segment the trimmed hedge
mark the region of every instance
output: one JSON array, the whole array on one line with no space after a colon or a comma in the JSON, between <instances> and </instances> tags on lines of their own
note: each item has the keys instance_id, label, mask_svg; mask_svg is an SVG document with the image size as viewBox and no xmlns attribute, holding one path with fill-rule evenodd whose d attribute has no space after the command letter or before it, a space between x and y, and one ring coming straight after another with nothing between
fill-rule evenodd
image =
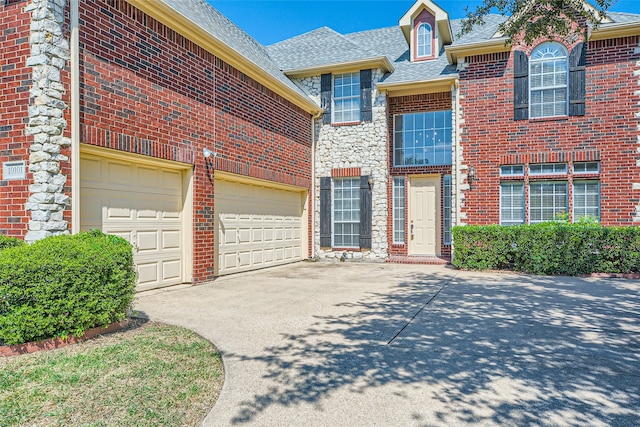
<instances>
[{"instance_id":1,"label":"trimmed hedge","mask_svg":"<svg viewBox=\"0 0 640 427\"><path fill-rule=\"evenodd\" d=\"M0 236L0 251L4 249L19 246L25 245L26 243L24 241L14 237L9 237L1 235Z\"/></svg>"},{"instance_id":2,"label":"trimmed hedge","mask_svg":"<svg viewBox=\"0 0 640 427\"><path fill-rule=\"evenodd\" d=\"M457 226L453 228L454 248L454 258L453 265L458 268L474 270L495 269L506 269L534 274L555 275L578 275L594 273L640 273L640 227L604 227L592 222L585 221L572 224L564 222L549 222L531 225L507 226L492 225L488 226Z\"/></svg>"},{"instance_id":3,"label":"trimmed hedge","mask_svg":"<svg viewBox=\"0 0 640 427\"><path fill-rule=\"evenodd\" d=\"M22 245L0 251L0 341L7 345L71 335L80 336L88 329L109 324L124 319L132 305L136 283L132 247L127 241L119 237L93 231L76 234L50 237L29 245Z\"/></svg>"}]
</instances>

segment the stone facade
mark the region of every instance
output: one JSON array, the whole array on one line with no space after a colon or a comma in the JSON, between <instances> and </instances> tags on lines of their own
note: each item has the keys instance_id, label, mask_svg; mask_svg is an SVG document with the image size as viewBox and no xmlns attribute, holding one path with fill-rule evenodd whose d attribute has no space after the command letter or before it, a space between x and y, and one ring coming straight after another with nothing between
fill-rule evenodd
<instances>
[{"instance_id":1,"label":"stone facade","mask_svg":"<svg viewBox=\"0 0 640 427\"><path fill-rule=\"evenodd\" d=\"M377 91L376 86L383 76L382 70L375 70L372 74L372 106L373 120L369 123L343 125L323 124L321 119L315 121L316 150L315 155L315 194L319 194L320 177L330 177L339 169L359 168L361 175L369 175L373 177L372 200L372 250L355 251L340 249L335 251L320 247L320 212L319 197L314 200L315 218L314 255L323 258L340 258L346 252L348 258L359 259L384 260L387 256L388 247L387 234L387 221L388 213L387 190L388 173L387 164L387 142L386 95ZM313 99L320 104L320 75L297 80L296 83Z\"/></svg>"},{"instance_id":2,"label":"stone facade","mask_svg":"<svg viewBox=\"0 0 640 427\"><path fill-rule=\"evenodd\" d=\"M31 219L25 241L32 242L52 235L68 234L68 223L64 218L65 207L70 203L70 198L64 192L67 177L61 172L61 162L68 162L69 158L61 152L61 148L70 145L70 139L62 135L67 123L63 113L67 106L62 97L66 91L60 75L69 59L69 41L64 31L66 0L35 0L24 10L32 13L31 32L30 38L31 54L25 65L32 67L32 87L30 93L32 100L28 110L29 119L25 134L34 136L30 149L29 170L33 175L33 184L28 188L31 194L26 204L26 210L31 211Z\"/></svg>"}]
</instances>

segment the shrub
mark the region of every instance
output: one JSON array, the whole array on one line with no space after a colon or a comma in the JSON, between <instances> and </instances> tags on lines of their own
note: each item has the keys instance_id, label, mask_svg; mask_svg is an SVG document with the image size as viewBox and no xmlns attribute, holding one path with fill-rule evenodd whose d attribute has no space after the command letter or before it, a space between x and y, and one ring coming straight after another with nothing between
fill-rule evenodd
<instances>
[{"instance_id":1,"label":"shrub","mask_svg":"<svg viewBox=\"0 0 640 427\"><path fill-rule=\"evenodd\" d=\"M0 252L0 340L7 344L15 344L68 335L80 336L88 329L124 319L132 304L136 281L131 244L122 238L103 234L97 230L71 236L67 235L50 237L32 244L13 247Z\"/></svg>"},{"instance_id":2,"label":"shrub","mask_svg":"<svg viewBox=\"0 0 640 427\"><path fill-rule=\"evenodd\" d=\"M640 273L640 227L602 227L596 222L586 220L570 224L562 221L508 227L495 225L485 226L458 226L453 228L454 244L454 266L467 269L509 269L536 274L554 274L577 275L596 272L615 273Z\"/></svg>"},{"instance_id":3,"label":"shrub","mask_svg":"<svg viewBox=\"0 0 640 427\"><path fill-rule=\"evenodd\" d=\"M0 235L0 251L4 249L19 246L25 245L24 241L17 238Z\"/></svg>"}]
</instances>

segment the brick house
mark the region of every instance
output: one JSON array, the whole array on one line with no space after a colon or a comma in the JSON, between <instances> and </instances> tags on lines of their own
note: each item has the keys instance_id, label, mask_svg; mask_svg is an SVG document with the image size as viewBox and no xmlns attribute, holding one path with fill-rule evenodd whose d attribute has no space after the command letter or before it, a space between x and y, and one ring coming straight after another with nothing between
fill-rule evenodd
<instances>
[{"instance_id":1,"label":"brick house","mask_svg":"<svg viewBox=\"0 0 640 427\"><path fill-rule=\"evenodd\" d=\"M471 33L458 38L460 23L430 0L417 0L395 26L344 35L325 27L264 48L203 0L84 0L7 0L1 4L0 161L3 167L0 183L0 233L32 241L49 235L95 228L126 237L135 247L141 289L187 282L200 283L221 275L300 260L309 257L431 262L449 259L452 253L451 227L456 224L531 223L566 215L572 220L592 215L606 225L640 225L640 14L614 13L585 40L556 38L508 48L497 29L502 17L493 15Z\"/></svg>"},{"instance_id":2,"label":"brick house","mask_svg":"<svg viewBox=\"0 0 640 427\"><path fill-rule=\"evenodd\" d=\"M140 289L211 280L214 276L305 259L310 256L308 202L311 180L312 117L322 111L279 70L260 45L203 0L174 1L114 0L69 1L63 0L9 0L0 4L0 29L2 36L0 99L0 161L3 165L0 202L0 233L32 241L50 235L95 228L125 237L135 245Z\"/></svg>"},{"instance_id":3,"label":"brick house","mask_svg":"<svg viewBox=\"0 0 640 427\"><path fill-rule=\"evenodd\" d=\"M270 55L290 77L326 110L316 125L315 175L316 199L315 254L326 257L385 258L399 262L436 262L452 255L451 226L458 224L508 224L531 223L567 216L572 221L585 216L596 217L604 225L640 225L640 131L640 15L612 12L598 29L590 30L588 41L577 38L540 40L532 45L505 46L505 39L497 32L502 16L488 16L484 25L459 38L461 20L450 20L447 13L433 2L418 0L399 21L399 26L343 35L325 27L267 47Z\"/></svg>"}]
</instances>

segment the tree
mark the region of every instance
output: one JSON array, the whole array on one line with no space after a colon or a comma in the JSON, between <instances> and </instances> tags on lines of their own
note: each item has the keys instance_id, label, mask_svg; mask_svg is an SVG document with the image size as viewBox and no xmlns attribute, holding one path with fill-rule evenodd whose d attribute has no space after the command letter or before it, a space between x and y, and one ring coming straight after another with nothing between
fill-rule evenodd
<instances>
[{"instance_id":1,"label":"tree","mask_svg":"<svg viewBox=\"0 0 640 427\"><path fill-rule=\"evenodd\" d=\"M586 35L585 32L588 27L595 28L606 19L606 12L615 0L594 0L595 5L591 5L583 0L485 0L472 11L465 8L466 16L462 21L461 34L469 33L475 25L484 25L484 18L494 10L508 18L499 27L499 31L507 40L507 44L512 44L517 41L521 41L527 44L531 44L537 39L544 37L551 38L552 34L564 37L574 34ZM576 25L576 23L582 23L587 25Z\"/></svg>"}]
</instances>

